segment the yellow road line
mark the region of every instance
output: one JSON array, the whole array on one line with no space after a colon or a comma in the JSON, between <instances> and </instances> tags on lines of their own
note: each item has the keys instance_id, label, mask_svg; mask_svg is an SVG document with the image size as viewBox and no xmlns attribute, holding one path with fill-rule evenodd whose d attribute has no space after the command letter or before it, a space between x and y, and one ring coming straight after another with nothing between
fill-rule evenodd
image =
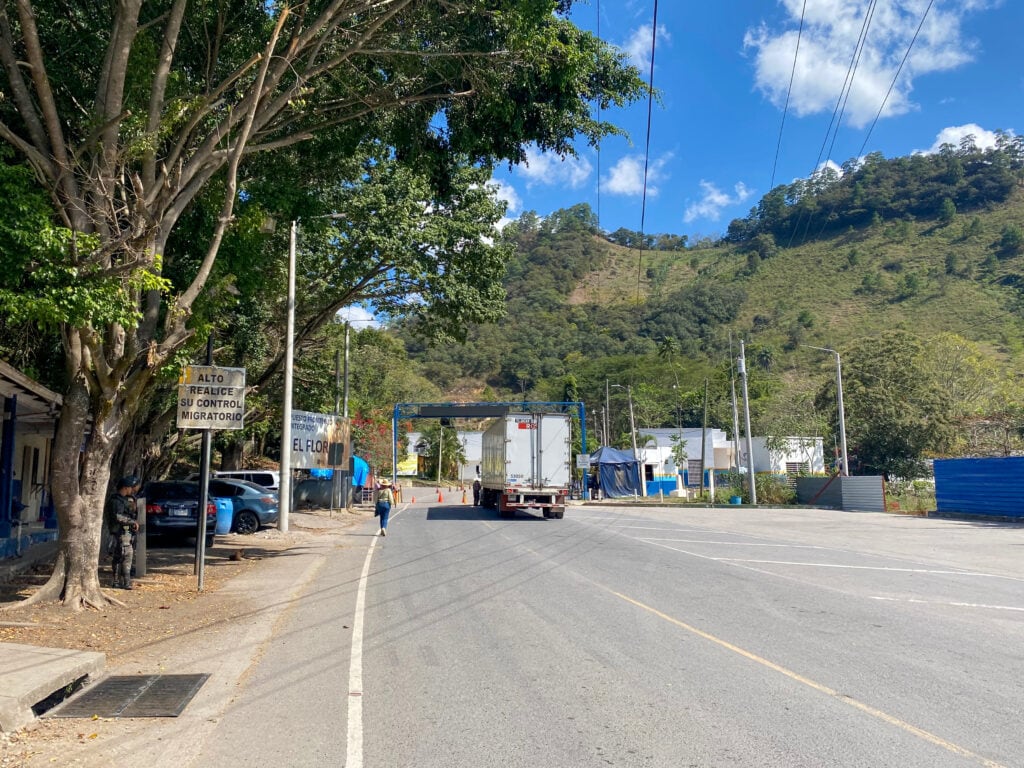
<instances>
[{"instance_id":1,"label":"yellow road line","mask_svg":"<svg viewBox=\"0 0 1024 768\"><path fill-rule=\"evenodd\" d=\"M1001 764L983 757L969 750L869 705L848 696L755 654L670 616L654 608L609 588L602 587L619 598L687 631L759 664L782 674L800 683L894 726L923 740L959 756L973 760L988 768L1007 768Z\"/></svg>"}]
</instances>

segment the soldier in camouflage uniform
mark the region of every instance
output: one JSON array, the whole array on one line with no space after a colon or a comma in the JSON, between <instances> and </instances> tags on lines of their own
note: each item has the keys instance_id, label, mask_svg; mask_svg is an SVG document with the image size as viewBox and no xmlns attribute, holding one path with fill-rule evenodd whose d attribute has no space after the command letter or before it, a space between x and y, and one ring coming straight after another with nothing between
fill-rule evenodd
<instances>
[{"instance_id":1,"label":"soldier in camouflage uniform","mask_svg":"<svg viewBox=\"0 0 1024 768\"><path fill-rule=\"evenodd\" d=\"M108 548L111 554L114 577L113 586L132 590L132 570L137 531L139 530L135 494L140 485L139 479L134 476L127 476L118 481L116 492L109 497L105 513L105 517L110 537Z\"/></svg>"}]
</instances>

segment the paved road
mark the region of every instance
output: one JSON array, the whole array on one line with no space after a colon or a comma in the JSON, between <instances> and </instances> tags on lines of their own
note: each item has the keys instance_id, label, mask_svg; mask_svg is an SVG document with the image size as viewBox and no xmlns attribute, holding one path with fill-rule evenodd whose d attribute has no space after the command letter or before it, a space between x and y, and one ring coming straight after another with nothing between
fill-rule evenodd
<instances>
[{"instance_id":1,"label":"paved road","mask_svg":"<svg viewBox=\"0 0 1024 768\"><path fill-rule=\"evenodd\" d=\"M1024 765L1022 654L1024 646L1024 528L882 515L803 510L647 510L602 506L569 508L561 522L523 515L509 521L471 507L416 504L394 516L388 538L373 538L368 524L352 531L354 545L325 560L278 625L274 638L196 760L196 765L347 765L351 768L662 766L902 766Z\"/></svg>"}]
</instances>

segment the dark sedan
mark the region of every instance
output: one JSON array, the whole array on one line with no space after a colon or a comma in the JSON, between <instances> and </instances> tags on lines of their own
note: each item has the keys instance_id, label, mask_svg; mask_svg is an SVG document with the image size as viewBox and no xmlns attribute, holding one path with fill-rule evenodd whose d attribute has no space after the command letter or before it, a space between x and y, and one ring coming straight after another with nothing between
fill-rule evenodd
<instances>
[{"instance_id":1,"label":"dark sedan","mask_svg":"<svg viewBox=\"0 0 1024 768\"><path fill-rule=\"evenodd\" d=\"M142 494L146 501L146 515L147 537L163 537L183 539L195 536L197 532L199 497L199 484L183 481L155 481L147 484ZM207 545L212 543L216 522L216 507L212 500L207 501Z\"/></svg>"},{"instance_id":2,"label":"dark sedan","mask_svg":"<svg viewBox=\"0 0 1024 768\"><path fill-rule=\"evenodd\" d=\"M277 523L279 512L277 495L264 487L247 481L223 479L218 477L209 479L209 494L215 497L229 499L233 506L233 518L232 531L241 534L253 534L262 526L266 526Z\"/></svg>"}]
</instances>

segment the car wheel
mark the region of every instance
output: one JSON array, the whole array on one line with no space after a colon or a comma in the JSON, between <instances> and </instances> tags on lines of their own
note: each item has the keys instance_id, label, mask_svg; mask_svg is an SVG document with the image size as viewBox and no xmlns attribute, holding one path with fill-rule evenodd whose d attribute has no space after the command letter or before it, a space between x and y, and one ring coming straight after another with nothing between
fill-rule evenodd
<instances>
[{"instance_id":1,"label":"car wheel","mask_svg":"<svg viewBox=\"0 0 1024 768\"><path fill-rule=\"evenodd\" d=\"M243 510L238 512L235 518L235 530L237 533L247 535L255 533L259 528L259 520L257 514L249 510Z\"/></svg>"}]
</instances>

